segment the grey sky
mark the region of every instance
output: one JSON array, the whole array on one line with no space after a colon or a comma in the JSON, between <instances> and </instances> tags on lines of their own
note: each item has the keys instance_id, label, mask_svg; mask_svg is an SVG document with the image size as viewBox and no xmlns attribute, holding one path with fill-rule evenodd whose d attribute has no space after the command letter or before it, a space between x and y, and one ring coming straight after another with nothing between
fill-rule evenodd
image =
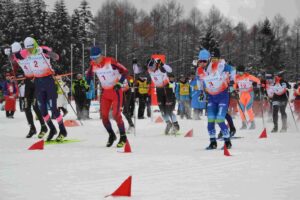
<instances>
[{"instance_id":1,"label":"grey sky","mask_svg":"<svg viewBox=\"0 0 300 200\"><path fill-rule=\"evenodd\" d=\"M194 7L198 7L203 13L207 13L211 6L214 5L219 8L224 15L234 20L235 24L239 21L244 21L249 26L258 21L267 17L271 18L279 13L288 20L286 21L292 24L297 17L300 17L300 0L181 0L183 1L177 0L185 7L185 15ZM142 9L146 11L150 11L155 4L164 1L162 0L127 0L133 3L137 9ZM91 9L94 14L101 8L102 3L107 0L87 0L90 4ZM65 0L69 12L76 8L80 5L81 0ZM53 6L56 0L45 0L49 10L53 10Z\"/></svg>"}]
</instances>

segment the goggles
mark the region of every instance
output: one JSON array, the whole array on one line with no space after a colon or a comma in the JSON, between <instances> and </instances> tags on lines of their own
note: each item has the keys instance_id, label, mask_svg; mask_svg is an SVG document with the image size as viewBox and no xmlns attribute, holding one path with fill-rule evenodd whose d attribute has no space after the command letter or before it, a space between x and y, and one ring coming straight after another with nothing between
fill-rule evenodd
<instances>
[{"instance_id":1,"label":"goggles","mask_svg":"<svg viewBox=\"0 0 300 200\"><path fill-rule=\"evenodd\" d=\"M96 60L102 55L101 54L94 56L90 56L91 61L92 60Z\"/></svg>"}]
</instances>

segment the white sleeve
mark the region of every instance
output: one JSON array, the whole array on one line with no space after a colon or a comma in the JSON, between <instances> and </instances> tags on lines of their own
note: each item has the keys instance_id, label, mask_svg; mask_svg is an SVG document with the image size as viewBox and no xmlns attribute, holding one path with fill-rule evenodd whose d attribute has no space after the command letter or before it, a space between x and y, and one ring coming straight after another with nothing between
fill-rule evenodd
<instances>
[{"instance_id":1,"label":"white sleeve","mask_svg":"<svg viewBox=\"0 0 300 200\"><path fill-rule=\"evenodd\" d=\"M163 67L166 71L166 72L171 73L172 72L172 68L168 65L164 64Z\"/></svg>"}]
</instances>

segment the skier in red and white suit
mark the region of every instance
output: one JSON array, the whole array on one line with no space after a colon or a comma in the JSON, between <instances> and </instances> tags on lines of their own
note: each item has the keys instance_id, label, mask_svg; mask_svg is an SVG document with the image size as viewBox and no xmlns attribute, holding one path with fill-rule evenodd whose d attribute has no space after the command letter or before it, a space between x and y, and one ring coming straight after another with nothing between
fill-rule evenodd
<instances>
[{"instance_id":1,"label":"skier in red and white suit","mask_svg":"<svg viewBox=\"0 0 300 200\"><path fill-rule=\"evenodd\" d=\"M124 123L122 119L121 110L122 106L123 96L122 86L128 72L128 71L124 66L119 63L113 58L109 57L105 57L101 55L101 49L98 47L92 47L90 54L91 61L90 63L91 67L88 73L91 76L93 71L100 80L102 89L102 93L100 101L101 107L101 115L103 124L109 134L109 138L106 146L109 147L113 145L113 143L116 139L115 133L112 128L109 118L109 112L112 106L113 112L113 117L117 123L119 129L120 135L120 139L116 147L123 147L125 144L127 139L125 131Z\"/></svg>"}]
</instances>

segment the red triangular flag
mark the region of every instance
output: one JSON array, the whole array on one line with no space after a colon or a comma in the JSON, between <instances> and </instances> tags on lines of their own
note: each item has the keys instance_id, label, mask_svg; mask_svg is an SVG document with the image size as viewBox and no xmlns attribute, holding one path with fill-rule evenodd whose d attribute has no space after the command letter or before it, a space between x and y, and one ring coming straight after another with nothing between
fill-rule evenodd
<instances>
[{"instance_id":1,"label":"red triangular flag","mask_svg":"<svg viewBox=\"0 0 300 200\"><path fill-rule=\"evenodd\" d=\"M231 155L225 144L224 145L224 155L227 156L231 156Z\"/></svg>"},{"instance_id":2,"label":"red triangular flag","mask_svg":"<svg viewBox=\"0 0 300 200\"><path fill-rule=\"evenodd\" d=\"M260 139L263 138L267 138L267 134L266 129L265 127L264 129L259 137Z\"/></svg>"},{"instance_id":3,"label":"red triangular flag","mask_svg":"<svg viewBox=\"0 0 300 200\"><path fill-rule=\"evenodd\" d=\"M155 123L162 123L163 121L162 117L160 116L156 118L158 119L155 120Z\"/></svg>"},{"instance_id":4,"label":"red triangular flag","mask_svg":"<svg viewBox=\"0 0 300 200\"><path fill-rule=\"evenodd\" d=\"M191 131L188 131L184 137L193 137L193 129L189 130Z\"/></svg>"},{"instance_id":5,"label":"red triangular flag","mask_svg":"<svg viewBox=\"0 0 300 200\"><path fill-rule=\"evenodd\" d=\"M124 153L131 153L132 151L131 152L131 147L129 142L127 139L124 149Z\"/></svg>"},{"instance_id":6,"label":"red triangular flag","mask_svg":"<svg viewBox=\"0 0 300 200\"><path fill-rule=\"evenodd\" d=\"M41 140L35 143L31 146L27 149L29 150L43 150L44 148L44 140Z\"/></svg>"},{"instance_id":7,"label":"red triangular flag","mask_svg":"<svg viewBox=\"0 0 300 200\"><path fill-rule=\"evenodd\" d=\"M131 195L131 190L132 176L129 176L119 187L118 189L111 194L106 196L105 197L105 198L109 196L126 196L130 197Z\"/></svg>"}]
</instances>

